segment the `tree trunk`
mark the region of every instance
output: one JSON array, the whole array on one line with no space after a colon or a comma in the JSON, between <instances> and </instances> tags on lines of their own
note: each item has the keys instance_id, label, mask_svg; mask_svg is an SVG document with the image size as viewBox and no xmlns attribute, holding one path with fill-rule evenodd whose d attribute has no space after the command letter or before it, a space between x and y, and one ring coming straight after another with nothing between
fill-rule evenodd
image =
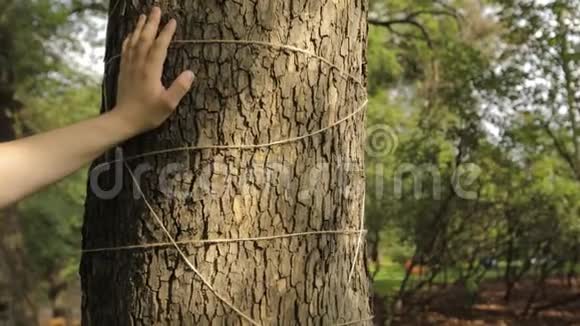
<instances>
[{"instance_id":1,"label":"tree trunk","mask_svg":"<svg viewBox=\"0 0 580 326\"><path fill-rule=\"evenodd\" d=\"M29 267L26 265L22 232L18 211L15 206L0 210L0 304L5 305L11 312L13 321L15 326L26 326L37 325L37 308L31 298L31 292ZM8 289L10 293L1 293L4 288ZM3 321L0 317L0 326Z\"/></svg>"},{"instance_id":2,"label":"tree trunk","mask_svg":"<svg viewBox=\"0 0 580 326\"><path fill-rule=\"evenodd\" d=\"M84 252L81 266L83 297L83 325L231 325L252 323L241 312L259 325L329 325L347 323L370 325L369 281L364 268L364 242L358 234L364 200L364 113L341 121L364 105L366 98L366 78L367 0L331 1L242 0L238 1L195 0L158 1L167 17L178 18L177 40L246 40L276 43L272 44L209 43L175 42L170 50L163 80L170 81L184 69L192 69L197 77L194 87L171 119L161 128L122 145L126 157L164 149L188 146L262 144L309 135L286 143L250 149L211 149L180 151L144 157L127 161L152 209L142 198L133 198L140 193L126 170L117 182L114 169L101 173L98 179L100 188L112 188L122 180L121 192L112 199L105 199L90 185L87 199L83 246L85 250L169 241L154 218L157 214L176 241L208 239L233 239L275 236L270 239L180 245L185 255L210 284L212 289L190 269L174 247L168 246ZM107 110L113 106L118 62L115 58L124 37L132 27L139 13L147 11L153 1L132 1L135 7L122 1L111 9L107 44L108 74L104 84ZM314 53L324 59L283 47L278 44L291 45ZM354 272L349 283L349 276L354 262ZM319 231L340 231L322 235Z\"/></svg>"}]
</instances>

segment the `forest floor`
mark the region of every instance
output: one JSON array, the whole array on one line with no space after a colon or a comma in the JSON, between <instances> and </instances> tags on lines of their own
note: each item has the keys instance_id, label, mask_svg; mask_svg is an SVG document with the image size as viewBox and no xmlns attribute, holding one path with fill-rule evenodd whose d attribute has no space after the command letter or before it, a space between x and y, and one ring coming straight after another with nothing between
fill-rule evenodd
<instances>
[{"instance_id":1,"label":"forest floor","mask_svg":"<svg viewBox=\"0 0 580 326\"><path fill-rule=\"evenodd\" d=\"M521 313L525 308L528 300L534 289L532 281L523 282L515 287L510 304L504 301L505 286L502 282L489 280L482 284L480 293L473 306L468 303L472 301L463 289L456 287L451 287L424 294L434 299L427 305L422 304L422 312L411 312L396 320L393 325L407 326L414 325L437 326L441 325L492 326L580 326L580 300L576 300L567 305L541 311L536 316L528 318L520 318ZM536 307L579 294L579 289L570 288L565 282L558 280L550 280L547 284L545 293L540 293L534 306Z\"/></svg>"}]
</instances>

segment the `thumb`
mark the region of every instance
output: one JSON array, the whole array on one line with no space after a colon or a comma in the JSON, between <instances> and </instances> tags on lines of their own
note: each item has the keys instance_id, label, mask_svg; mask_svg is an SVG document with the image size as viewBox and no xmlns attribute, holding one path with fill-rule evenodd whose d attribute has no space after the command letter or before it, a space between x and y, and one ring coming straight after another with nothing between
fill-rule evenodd
<instances>
[{"instance_id":1,"label":"thumb","mask_svg":"<svg viewBox=\"0 0 580 326\"><path fill-rule=\"evenodd\" d=\"M179 75L177 78L167 90L165 95L167 100L169 104L172 108L176 108L181 100L191 88L194 79L194 75L192 71L185 71Z\"/></svg>"}]
</instances>

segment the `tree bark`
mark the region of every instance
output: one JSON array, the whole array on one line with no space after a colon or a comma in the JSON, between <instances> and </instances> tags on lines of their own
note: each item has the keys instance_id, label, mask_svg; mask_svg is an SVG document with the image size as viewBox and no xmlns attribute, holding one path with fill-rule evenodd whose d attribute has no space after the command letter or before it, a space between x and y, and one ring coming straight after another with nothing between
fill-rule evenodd
<instances>
[{"instance_id":1,"label":"tree bark","mask_svg":"<svg viewBox=\"0 0 580 326\"><path fill-rule=\"evenodd\" d=\"M364 197L364 114L359 114L331 129L295 142L249 150L213 149L172 152L129 161L147 200L176 240L261 237L325 230L359 230ZM195 44L177 41L170 49L163 80L168 83L184 69L192 69L197 77L194 87L178 108L178 112L159 129L122 145L125 157L175 147L207 145L262 144L309 134L325 128L356 111L366 100L366 85L358 84L326 63L302 53L272 46L251 44ZM369 281L364 268L364 242L359 246L359 233L315 234L267 240L181 246L190 260L218 293L260 325L329 325L352 322L358 325L370 325ZM81 265L83 296L83 325L235 325L249 323L218 298L190 269L172 246L84 253ZM316 53L361 80L366 80L367 0L336 1L278 0L176 0L158 1L167 17L178 19L177 40L249 40L291 45ZM115 172L112 168L98 177L99 186L110 189L122 180L121 192L112 199L100 199L93 186L89 186L83 235L83 248L88 249L168 242L142 198L134 199L139 194L127 172L115 182ZM131 29L139 13L148 11L153 1L133 1L134 6L121 1L110 13L107 42L108 73L104 85L107 109L113 106L118 61L113 58L120 50L122 40ZM352 280L348 281L353 263L355 267Z\"/></svg>"}]
</instances>

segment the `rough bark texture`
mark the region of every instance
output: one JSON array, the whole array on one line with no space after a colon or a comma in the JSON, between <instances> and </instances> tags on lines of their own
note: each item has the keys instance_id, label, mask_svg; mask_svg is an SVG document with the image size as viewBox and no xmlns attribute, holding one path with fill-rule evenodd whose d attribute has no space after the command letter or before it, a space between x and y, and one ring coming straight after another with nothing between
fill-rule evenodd
<instances>
[{"instance_id":1,"label":"rough bark texture","mask_svg":"<svg viewBox=\"0 0 580 326\"><path fill-rule=\"evenodd\" d=\"M158 155L130 162L131 167L138 171L148 164L152 169L139 177L145 194L176 240L254 237L323 230L359 229L364 187L363 144L365 115L361 114L329 131L295 143L254 150L201 150ZM169 81L185 68L193 70L198 78L194 87L171 120L158 130L123 145L125 156L181 146L217 144L257 144L303 135L321 129L356 110L366 98L364 87L346 79L322 62L299 53L261 46L213 44L209 45L175 44L169 52L164 79ZM190 259L218 292L229 299L234 305L263 325L329 325L365 319L371 316L368 283L362 252L358 257L352 282L347 281L357 245L358 234L344 235L316 235L273 240L183 247ZM366 79L367 0L173 0L159 2L167 16L179 19L176 39L236 39L266 41L297 46L321 55L362 80ZM83 254L81 269L83 296L83 325L228 325L247 323L220 301L185 265L174 248L165 247L100 253ZM167 241L142 199L134 199L135 192L129 176L124 173L122 193L110 200L101 200L89 189L83 235L85 249ZM147 11L152 1L122 1L110 15L107 56L111 58L118 53L122 39L131 28L138 13ZM108 94L114 94L118 63L113 60L105 86ZM100 184L103 188L114 186L114 172L101 175ZM109 95L107 102L112 105L115 99Z\"/></svg>"}]
</instances>

